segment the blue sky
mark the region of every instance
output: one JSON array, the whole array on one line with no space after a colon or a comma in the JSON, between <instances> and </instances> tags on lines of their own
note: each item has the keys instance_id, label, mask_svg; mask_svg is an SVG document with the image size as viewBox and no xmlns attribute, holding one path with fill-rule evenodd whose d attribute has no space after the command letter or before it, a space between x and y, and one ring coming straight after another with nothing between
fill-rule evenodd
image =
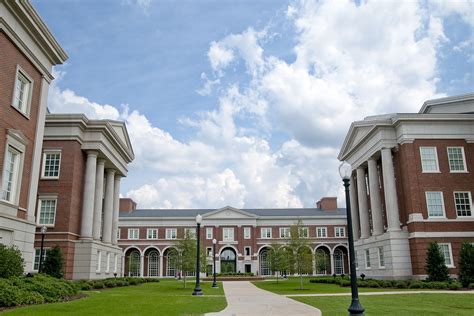
<instances>
[{"instance_id":1,"label":"blue sky","mask_svg":"<svg viewBox=\"0 0 474 316\"><path fill-rule=\"evenodd\" d=\"M321 196L339 196L342 203L342 190L337 172L337 153L351 122L369 115L391 112L417 112L426 99L472 92L474 71L473 27L474 23L472 2L464 1L409 2L323 1L195 1L129 0L117 1L67 0L63 1L33 0L33 4L69 55L68 63L55 68L56 79L51 88L49 106L52 112L83 112L90 117L126 120L137 158L131 165L129 175L122 183L121 194L137 200L139 207L158 208L207 207L216 208L228 205L239 207L311 207Z\"/></svg>"}]
</instances>

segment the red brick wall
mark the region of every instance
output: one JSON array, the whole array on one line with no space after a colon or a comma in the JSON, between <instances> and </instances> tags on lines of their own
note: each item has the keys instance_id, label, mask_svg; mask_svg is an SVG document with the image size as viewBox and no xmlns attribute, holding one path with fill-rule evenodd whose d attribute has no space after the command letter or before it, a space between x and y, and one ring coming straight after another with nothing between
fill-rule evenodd
<instances>
[{"instance_id":1,"label":"red brick wall","mask_svg":"<svg viewBox=\"0 0 474 316\"><path fill-rule=\"evenodd\" d=\"M18 49L3 32L0 31L0 45L1 49L0 58L0 80L1 84L0 95L0 170L3 170L6 135L7 129L15 129L21 131L28 141L24 155L24 162L19 202L19 206L26 209L27 207L33 155L38 117L41 89L41 74ZM29 119L24 116L12 106L17 65L18 65L34 80L30 107Z\"/></svg>"}]
</instances>

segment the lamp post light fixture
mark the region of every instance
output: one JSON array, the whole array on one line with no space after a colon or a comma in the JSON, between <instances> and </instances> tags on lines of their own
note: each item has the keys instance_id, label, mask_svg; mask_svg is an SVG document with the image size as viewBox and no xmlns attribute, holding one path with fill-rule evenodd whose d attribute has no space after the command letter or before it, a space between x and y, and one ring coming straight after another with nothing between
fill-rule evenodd
<instances>
[{"instance_id":1,"label":"lamp post light fixture","mask_svg":"<svg viewBox=\"0 0 474 316\"><path fill-rule=\"evenodd\" d=\"M200 296L202 295L202 291L200 285L200 226L202 221L202 217L199 213L196 217L196 225L197 223L196 232L197 241L196 254L196 282L194 290L192 294L192 295L196 296Z\"/></svg>"},{"instance_id":2,"label":"lamp post light fixture","mask_svg":"<svg viewBox=\"0 0 474 316\"><path fill-rule=\"evenodd\" d=\"M357 279L356 270L355 259L356 261L355 255L353 235L352 221L350 199L349 190L351 174L352 174L352 167L346 162L342 162L339 168L339 172L344 184L345 190L347 221L348 238L349 248L350 269L351 283L351 289L352 299L351 304L348 309L350 315L364 315L364 309L360 303L358 295Z\"/></svg>"},{"instance_id":3,"label":"lamp post light fixture","mask_svg":"<svg viewBox=\"0 0 474 316\"><path fill-rule=\"evenodd\" d=\"M46 226L42 226L41 229L41 236L42 234L41 242L40 255L39 262L38 273L41 273L42 271L43 256L44 250L44 241L45 235L47 231L47 227Z\"/></svg>"},{"instance_id":4,"label":"lamp post light fixture","mask_svg":"<svg viewBox=\"0 0 474 316\"><path fill-rule=\"evenodd\" d=\"M213 283L212 288L218 288L218 286L216 280L216 245L217 241L215 238L212 240L213 246L213 253L212 251L213 257Z\"/></svg>"}]
</instances>

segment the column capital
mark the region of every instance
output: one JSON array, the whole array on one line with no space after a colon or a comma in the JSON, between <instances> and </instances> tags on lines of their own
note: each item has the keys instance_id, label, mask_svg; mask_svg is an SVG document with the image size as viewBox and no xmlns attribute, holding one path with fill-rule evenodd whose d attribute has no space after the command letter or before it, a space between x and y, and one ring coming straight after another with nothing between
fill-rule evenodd
<instances>
[{"instance_id":1,"label":"column capital","mask_svg":"<svg viewBox=\"0 0 474 316\"><path fill-rule=\"evenodd\" d=\"M97 160L97 164L100 165L105 165L105 159L101 158L98 158Z\"/></svg>"},{"instance_id":2,"label":"column capital","mask_svg":"<svg viewBox=\"0 0 474 316\"><path fill-rule=\"evenodd\" d=\"M111 168L107 168L106 171L107 174L110 174L115 175L116 171L115 169Z\"/></svg>"},{"instance_id":3,"label":"column capital","mask_svg":"<svg viewBox=\"0 0 474 316\"><path fill-rule=\"evenodd\" d=\"M89 150L86 152L88 157L90 156L97 157L98 157L99 153L97 151Z\"/></svg>"}]
</instances>

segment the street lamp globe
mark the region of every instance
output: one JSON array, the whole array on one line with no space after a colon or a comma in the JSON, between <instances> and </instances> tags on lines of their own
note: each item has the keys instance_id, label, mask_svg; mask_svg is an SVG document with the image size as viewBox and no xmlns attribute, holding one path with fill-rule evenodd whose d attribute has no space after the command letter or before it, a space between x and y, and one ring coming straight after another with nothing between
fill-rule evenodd
<instances>
[{"instance_id":1,"label":"street lamp globe","mask_svg":"<svg viewBox=\"0 0 474 316\"><path fill-rule=\"evenodd\" d=\"M196 222L197 224L201 224L202 222L202 217L199 213L196 217Z\"/></svg>"},{"instance_id":2,"label":"street lamp globe","mask_svg":"<svg viewBox=\"0 0 474 316\"><path fill-rule=\"evenodd\" d=\"M351 174L352 172L352 168L350 164L344 161L340 164L339 169L339 173L341 177L341 179L346 180L350 179Z\"/></svg>"},{"instance_id":3,"label":"street lamp globe","mask_svg":"<svg viewBox=\"0 0 474 316\"><path fill-rule=\"evenodd\" d=\"M215 245L217 242L218 241L214 238L212 241L213 244Z\"/></svg>"},{"instance_id":4,"label":"street lamp globe","mask_svg":"<svg viewBox=\"0 0 474 316\"><path fill-rule=\"evenodd\" d=\"M41 233L44 234L47 232L47 227L46 226L42 226L41 229Z\"/></svg>"}]
</instances>

